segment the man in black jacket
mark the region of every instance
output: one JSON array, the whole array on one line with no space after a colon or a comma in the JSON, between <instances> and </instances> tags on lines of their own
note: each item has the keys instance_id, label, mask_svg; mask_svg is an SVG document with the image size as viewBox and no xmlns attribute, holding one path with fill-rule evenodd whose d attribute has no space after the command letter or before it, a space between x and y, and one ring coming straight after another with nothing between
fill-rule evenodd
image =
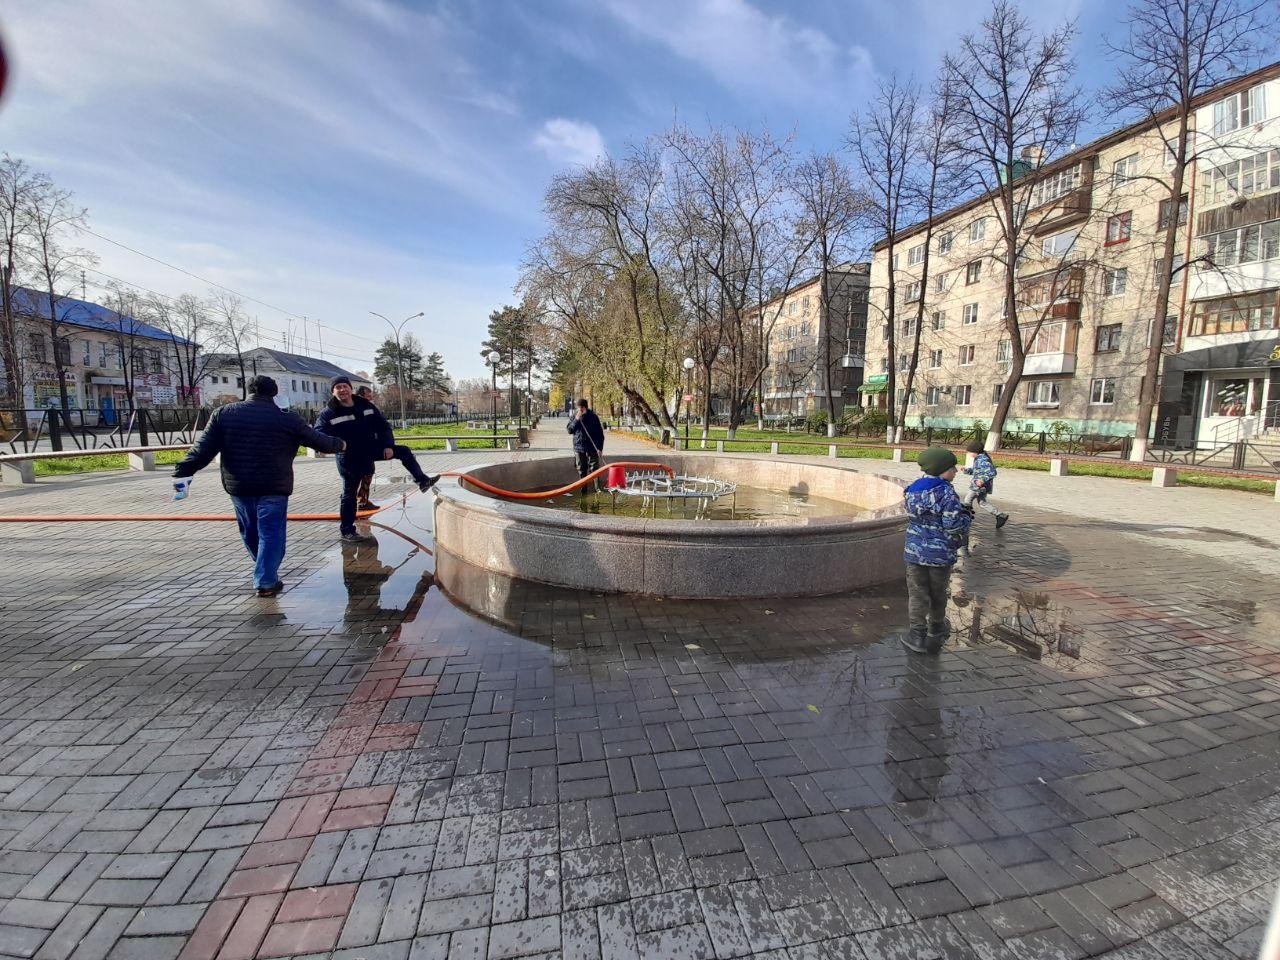
<instances>
[{"instance_id":1,"label":"man in black jacket","mask_svg":"<svg viewBox=\"0 0 1280 960\"><path fill-rule=\"evenodd\" d=\"M256 376L247 385L251 399L216 409L198 440L172 473L175 479L189 478L221 454L221 482L234 503L239 530L245 545L255 560L254 583L258 596L272 596L284 589L277 572L286 552L287 501L293 490L293 461L300 445L333 454L343 449L343 441L318 433L294 413L280 409L273 399L279 391L276 382L268 376Z\"/></svg>"},{"instance_id":2,"label":"man in black jacket","mask_svg":"<svg viewBox=\"0 0 1280 960\"><path fill-rule=\"evenodd\" d=\"M584 477L600 467L600 460L604 444L604 431L599 417L590 410L587 399L578 399L577 404L577 416L570 419L566 429L573 437L573 445L575 456L575 464L580 477Z\"/></svg>"},{"instance_id":3,"label":"man in black jacket","mask_svg":"<svg viewBox=\"0 0 1280 960\"><path fill-rule=\"evenodd\" d=\"M424 493L439 479L427 475L420 467L408 446L395 444L392 428L376 406L353 393L350 378L339 375L331 380L331 399L315 421L318 432L346 441L346 448L336 459L343 486L340 502L340 536L346 542L360 542L368 539L356 532L357 494L362 478L373 472L376 460L399 459Z\"/></svg>"}]
</instances>

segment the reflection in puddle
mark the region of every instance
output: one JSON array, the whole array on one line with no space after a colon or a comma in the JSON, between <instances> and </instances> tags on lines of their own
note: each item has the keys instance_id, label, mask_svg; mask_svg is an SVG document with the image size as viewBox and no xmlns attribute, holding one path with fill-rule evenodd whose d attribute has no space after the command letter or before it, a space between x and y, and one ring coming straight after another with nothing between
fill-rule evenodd
<instances>
[{"instance_id":1,"label":"reflection in puddle","mask_svg":"<svg viewBox=\"0 0 1280 960\"><path fill-rule=\"evenodd\" d=\"M1017 589L1011 597L972 597L959 592L953 595L957 624L957 637L975 645L991 642L1004 643L1030 659L1058 659L1080 660L1084 630L1075 624L1072 610L1053 602L1047 594Z\"/></svg>"}]
</instances>

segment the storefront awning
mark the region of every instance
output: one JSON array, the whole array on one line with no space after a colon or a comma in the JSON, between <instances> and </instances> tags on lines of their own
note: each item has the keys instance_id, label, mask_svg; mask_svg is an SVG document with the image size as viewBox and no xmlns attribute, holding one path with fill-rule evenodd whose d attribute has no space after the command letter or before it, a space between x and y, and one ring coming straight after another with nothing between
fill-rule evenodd
<instances>
[{"instance_id":1,"label":"storefront awning","mask_svg":"<svg viewBox=\"0 0 1280 960\"><path fill-rule=\"evenodd\" d=\"M864 383L858 389L860 393L867 394L877 394L887 392L887 382L879 382L877 383Z\"/></svg>"}]
</instances>

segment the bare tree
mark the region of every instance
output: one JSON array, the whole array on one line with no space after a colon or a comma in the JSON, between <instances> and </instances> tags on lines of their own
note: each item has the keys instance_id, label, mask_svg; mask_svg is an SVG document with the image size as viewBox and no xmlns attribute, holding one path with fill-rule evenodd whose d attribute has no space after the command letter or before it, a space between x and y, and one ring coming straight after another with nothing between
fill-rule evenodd
<instances>
[{"instance_id":1,"label":"bare tree","mask_svg":"<svg viewBox=\"0 0 1280 960\"><path fill-rule=\"evenodd\" d=\"M1264 0L1132 0L1124 43L1107 45L1121 66L1117 78L1105 94L1111 108L1157 123L1166 151L1167 190L1166 209L1173 212L1164 238L1161 268L1157 274L1153 317L1135 423L1134 460L1143 460L1146 454L1159 387L1158 377L1164 328L1175 270L1174 257L1188 170L1196 160L1192 144L1191 120L1197 99L1213 87L1242 72L1258 55L1266 11L1272 6Z\"/></svg>"},{"instance_id":2,"label":"bare tree","mask_svg":"<svg viewBox=\"0 0 1280 960\"><path fill-rule=\"evenodd\" d=\"M28 265L28 238L33 197L51 190L52 184L45 175L31 170L25 161L4 154L0 161L0 364L4 366L6 394L10 402L20 409L24 406L24 395L27 382L26 352L22 343L21 332L15 300L15 290L19 285L21 271Z\"/></svg>"},{"instance_id":3,"label":"bare tree","mask_svg":"<svg viewBox=\"0 0 1280 960\"><path fill-rule=\"evenodd\" d=\"M819 386L824 392L828 418L827 437L835 437L837 419L832 381L831 334L832 322L831 307L833 288L832 272L849 254L854 232L866 205L853 184L849 171L834 153L813 153L793 168L791 182L799 212L797 229L813 240L812 254L817 266L819 282L819 334L821 338L821 371Z\"/></svg>"},{"instance_id":4,"label":"bare tree","mask_svg":"<svg viewBox=\"0 0 1280 960\"><path fill-rule=\"evenodd\" d=\"M919 139L918 94L911 86L899 83L894 76L881 83L865 114L854 116L849 141L860 175L862 189L868 200L866 211L869 226L883 239L888 267L884 316L887 338L888 372L886 386L887 440L892 443L898 425L894 402L898 372L897 315L898 297L896 279L898 233L913 216L911 183L914 148Z\"/></svg>"},{"instance_id":5,"label":"bare tree","mask_svg":"<svg viewBox=\"0 0 1280 960\"><path fill-rule=\"evenodd\" d=\"M62 301L68 299L82 267L95 261L90 251L63 245L65 231L85 225L86 209L73 205L73 194L46 179L28 194L26 215L34 265L34 272L43 289L40 296L46 301L53 352L53 364L59 388L61 410L69 417L70 403L66 385L66 370L69 360L70 342L63 336L59 313Z\"/></svg>"},{"instance_id":6,"label":"bare tree","mask_svg":"<svg viewBox=\"0 0 1280 960\"><path fill-rule=\"evenodd\" d=\"M125 285L112 283L107 288L104 305L116 315L108 335L117 352L128 404L131 408L136 407L135 398L138 375L146 372L146 362L143 354L144 346L151 339L142 335L137 318L146 302L138 291Z\"/></svg>"},{"instance_id":7,"label":"bare tree","mask_svg":"<svg viewBox=\"0 0 1280 960\"><path fill-rule=\"evenodd\" d=\"M999 230L991 261L1003 271L1006 328L1011 346L1010 370L993 417L987 441L988 449L998 449L1004 424L1024 370L1026 352L1018 305L1017 268L1034 236L1037 225L1048 219L1043 196L1033 194L1040 179L1037 169L1073 147L1082 117L1081 96L1072 81L1074 24L1070 22L1039 36L1010 0L997 0L976 33L962 37L959 54L945 56L942 69L944 93L950 99L957 152L984 193Z\"/></svg>"},{"instance_id":8,"label":"bare tree","mask_svg":"<svg viewBox=\"0 0 1280 960\"><path fill-rule=\"evenodd\" d=\"M244 313L242 298L228 292L215 290L211 292L208 303L213 322L217 329L215 340L218 348L227 350L234 359L239 370L238 383L242 399L247 399L247 384L249 379L246 368L245 357L249 344L254 338L254 321ZM206 356L212 347L206 344Z\"/></svg>"}]
</instances>

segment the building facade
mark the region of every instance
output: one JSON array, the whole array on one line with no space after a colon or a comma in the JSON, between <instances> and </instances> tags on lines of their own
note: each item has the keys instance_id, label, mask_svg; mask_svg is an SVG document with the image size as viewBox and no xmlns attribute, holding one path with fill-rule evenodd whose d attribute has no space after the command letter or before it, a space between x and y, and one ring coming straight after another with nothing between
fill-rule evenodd
<instances>
[{"instance_id":1,"label":"building facade","mask_svg":"<svg viewBox=\"0 0 1280 960\"><path fill-rule=\"evenodd\" d=\"M1224 369L1255 361L1275 339L1276 251L1264 239L1275 235L1266 218L1280 217L1268 199L1255 195L1249 212L1228 220L1205 212L1198 196L1184 198L1175 210L1168 200L1170 176L1165 139L1175 133L1148 121L1120 130L1042 166L1029 154L1019 166L1019 199L1026 204L1027 242L1015 271L1018 318L1026 359L1006 427L1118 436L1132 435L1150 337L1160 337L1163 345L1162 416L1155 435L1203 443L1222 420L1191 415L1208 410L1208 393L1223 395L1213 412L1259 408L1280 395L1260 366L1216 377ZM923 305L918 363L906 423L939 426L987 425L995 410L1011 368L1012 348L1006 320L1002 237L991 196L980 196L934 218L928 283L922 283L925 224L907 229L896 238L894 265L884 241L876 247L871 270L872 304L864 392L883 390L889 371L887 318L888 277L893 269L897 299L897 388L904 382L919 309ZM1204 138L1230 97L1250 125L1236 136L1248 144L1223 147L1233 156L1247 159L1254 189L1275 183L1271 158L1280 144L1275 124L1262 118L1271 104L1280 109L1280 93L1268 97L1280 69L1275 65L1204 96L1195 114L1197 164L1188 170L1187 184L1219 196L1233 174L1207 173L1205 159L1215 156ZM1157 331L1152 315L1166 235L1175 230L1175 272L1167 315ZM1222 254L1234 241L1253 258L1233 285ZM1201 354L1209 345L1230 347L1234 354ZM1173 377L1179 365L1200 376ZM1236 241L1211 238L1235 230ZM1205 259L1208 243L1215 244L1216 257ZM1242 93L1261 86L1265 94Z\"/></svg>"},{"instance_id":2,"label":"building facade","mask_svg":"<svg viewBox=\"0 0 1280 960\"><path fill-rule=\"evenodd\" d=\"M803 415L826 410L826 391L831 390L838 417L844 407L856 404L862 379L867 325L868 289L871 266L868 262L843 266L828 272L828 310L822 315L821 276L812 277L766 304L766 317L768 364L762 383L763 414L768 420ZM828 338L830 342L830 367L823 364Z\"/></svg>"},{"instance_id":3,"label":"building facade","mask_svg":"<svg viewBox=\"0 0 1280 960\"><path fill-rule=\"evenodd\" d=\"M55 306L58 316L55 339L47 295L17 287L12 295L19 328L17 344L21 360L22 404L27 409L60 407L61 400L58 368L60 359L70 408L98 412L110 423L117 412L133 407L168 406L200 402L198 393L184 388L179 368L179 355L194 354L200 345L94 303L67 297L59 298Z\"/></svg>"},{"instance_id":4,"label":"building facade","mask_svg":"<svg viewBox=\"0 0 1280 960\"><path fill-rule=\"evenodd\" d=\"M330 397L330 379L335 376L347 376L356 388L365 385L372 386L372 381L365 375L350 372L326 360L258 346L243 353L243 376L249 378L261 374L272 377L280 388L276 400L282 408L297 407L315 409L327 403ZM240 359L234 354L218 354L210 357L202 387L206 403L216 406L241 400L244 394Z\"/></svg>"}]
</instances>

